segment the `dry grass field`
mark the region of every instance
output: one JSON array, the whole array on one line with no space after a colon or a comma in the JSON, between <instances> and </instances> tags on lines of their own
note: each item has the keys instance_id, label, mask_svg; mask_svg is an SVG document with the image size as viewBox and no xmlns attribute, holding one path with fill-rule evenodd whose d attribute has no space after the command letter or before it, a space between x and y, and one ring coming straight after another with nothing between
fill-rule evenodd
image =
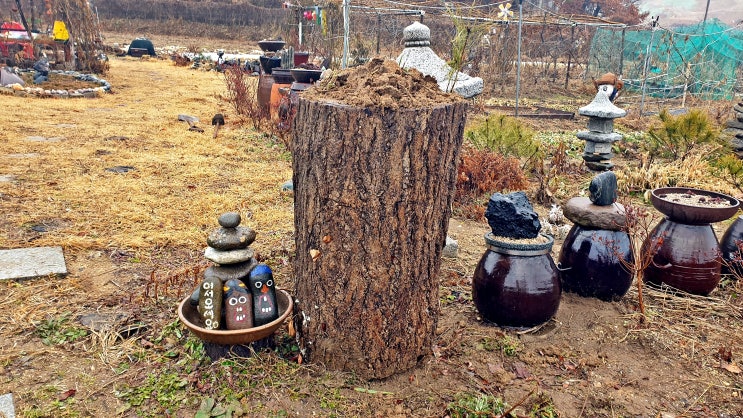
<instances>
[{"instance_id":1,"label":"dry grass field","mask_svg":"<svg viewBox=\"0 0 743 418\"><path fill-rule=\"evenodd\" d=\"M280 189L291 176L291 156L278 141L240 122L225 99L225 85L220 73L177 68L169 60L113 58L107 79L113 92L94 99L45 99L2 95L4 113L0 140L0 249L62 245L69 272L68 277L0 282L0 394L13 393L17 417L176 417L239 416L262 417L428 417L499 416L504 410L517 417L705 417L728 418L743 416L743 377L739 368L743 360L743 306L740 283L730 279L708 298L678 296L655 290L646 291L647 320L640 322L634 288L621 302L610 303L564 294L557 316L542 328L528 333L501 329L483 322L472 304L470 280L482 251L487 224L457 219L450 222L450 235L459 241L460 257L441 261L440 284L442 310L433 354L414 368L382 381L363 382L352 374L325 371L321 364L298 364L294 342L283 328L275 337L276 346L244 356L211 361L202 344L179 323L175 311L178 301L194 288L208 235L222 212L240 211L244 224L259 232L253 248L274 270L279 286L292 290L297 276L290 268L293 245L293 197ZM213 140L210 123L213 114L224 113L228 123ZM197 116L204 133L190 131L178 114ZM95 314L111 327L87 327L79 318ZM132 167L125 172L110 171L115 167Z\"/></svg>"}]
</instances>

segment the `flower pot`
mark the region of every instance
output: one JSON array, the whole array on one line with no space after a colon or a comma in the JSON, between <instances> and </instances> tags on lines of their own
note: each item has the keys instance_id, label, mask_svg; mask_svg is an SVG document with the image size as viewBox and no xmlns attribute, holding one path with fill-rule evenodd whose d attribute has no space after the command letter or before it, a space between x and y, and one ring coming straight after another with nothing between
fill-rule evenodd
<instances>
[{"instance_id":1,"label":"flower pot","mask_svg":"<svg viewBox=\"0 0 743 418\"><path fill-rule=\"evenodd\" d=\"M303 51L296 51L295 50L293 59L294 63L294 66L299 66L308 62L309 58L309 52Z\"/></svg>"},{"instance_id":2,"label":"flower pot","mask_svg":"<svg viewBox=\"0 0 743 418\"><path fill-rule=\"evenodd\" d=\"M546 241L538 244L526 244L500 241L489 232L485 237L487 248L475 270L472 287L473 299L478 310L484 318L501 326L516 327L532 327L543 323L552 318L558 309L561 293L559 273L550 253L554 241L552 237L544 236Z\"/></svg>"},{"instance_id":3,"label":"flower pot","mask_svg":"<svg viewBox=\"0 0 743 418\"><path fill-rule=\"evenodd\" d=\"M698 189L678 187L667 187L655 189L651 192L651 202L656 209L674 221L686 224L700 225L718 222L731 218L738 211L740 204L738 200L730 196L724 194ZM688 204L672 201L666 198L667 195L675 194L688 193L692 195L705 197L707 200L716 199L730 204L723 207L712 207Z\"/></svg>"},{"instance_id":4,"label":"flower pot","mask_svg":"<svg viewBox=\"0 0 743 418\"><path fill-rule=\"evenodd\" d=\"M270 102L272 87L274 83L274 79L271 75L261 74L259 78L257 92L257 101L259 106L265 114L268 114L270 109Z\"/></svg>"},{"instance_id":5,"label":"flower pot","mask_svg":"<svg viewBox=\"0 0 743 418\"><path fill-rule=\"evenodd\" d=\"M606 301L617 301L628 291L633 279L633 275L627 266L633 264L634 259L629 235L623 231L614 231L599 229L592 229L575 224L568 233L562 246L558 264L563 291L572 292L584 297L593 297Z\"/></svg>"}]
</instances>

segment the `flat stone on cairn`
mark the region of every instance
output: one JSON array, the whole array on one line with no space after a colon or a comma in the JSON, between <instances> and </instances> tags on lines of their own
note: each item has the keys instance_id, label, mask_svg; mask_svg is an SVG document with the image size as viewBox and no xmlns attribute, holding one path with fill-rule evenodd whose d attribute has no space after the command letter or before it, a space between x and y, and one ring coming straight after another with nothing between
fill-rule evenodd
<instances>
[{"instance_id":1,"label":"flat stone on cairn","mask_svg":"<svg viewBox=\"0 0 743 418\"><path fill-rule=\"evenodd\" d=\"M247 248L224 251L218 250L212 247L207 247L204 254L205 258L219 265L227 265L245 262L251 260L254 256L254 252L252 248Z\"/></svg>"},{"instance_id":2,"label":"flat stone on cairn","mask_svg":"<svg viewBox=\"0 0 743 418\"><path fill-rule=\"evenodd\" d=\"M605 230L620 231L625 229L626 221L626 215L624 206L619 203L603 206L595 205L588 197L573 197L565 205L563 209L564 216L572 222L585 227Z\"/></svg>"},{"instance_id":3,"label":"flat stone on cairn","mask_svg":"<svg viewBox=\"0 0 743 418\"><path fill-rule=\"evenodd\" d=\"M204 272L204 278L217 277L224 282L234 279L242 280L244 278L248 277L251 271L259 262L253 256L249 260L237 263L212 266L208 267Z\"/></svg>"},{"instance_id":4,"label":"flat stone on cairn","mask_svg":"<svg viewBox=\"0 0 743 418\"><path fill-rule=\"evenodd\" d=\"M209 234L207 238L207 244L215 249L223 251L244 248L253 243L256 237L256 232L248 227L238 227L240 226L232 228L220 228L216 229Z\"/></svg>"},{"instance_id":5,"label":"flat stone on cairn","mask_svg":"<svg viewBox=\"0 0 743 418\"><path fill-rule=\"evenodd\" d=\"M492 234L498 237L505 237L515 239L529 239L537 237L541 227L538 215L533 209L524 192L519 191L507 194L495 193L490 198L485 215L492 230Z\"/></svg>"}]
</instances>

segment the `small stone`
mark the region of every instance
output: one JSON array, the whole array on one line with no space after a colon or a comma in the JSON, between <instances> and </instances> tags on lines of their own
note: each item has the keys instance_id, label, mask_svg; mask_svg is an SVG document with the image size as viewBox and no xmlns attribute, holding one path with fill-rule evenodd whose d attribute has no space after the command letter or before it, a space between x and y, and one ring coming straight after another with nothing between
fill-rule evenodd
<instances>
[{"instance_id":1,"label":"small stone","mask_svg":"<svg viewBox=\"0 0 743 418\"><path fill-rule=\"evenodd\" d=\"M283 183L281 187L281 191L286 192L293 192L294 190L293 180L288 180L287 182Z\"/></svg>"},{"instance_id":2,"label":"small stone","mask_svg":"<svg viewBox=\"0 0 743 418\"><path fill-rule=\"evenodd\" d=\"M592 203L588 197L574 197L567 202L563 209L565 217L574 223L586 227L607 230L618 231L625 230L626 222L626 216L624 207L621 203L616 203L606 206L599 206Z\"/></svg>"},{"instance_id":3,"label":"small stone","mask_svg":"<svg viewBox=\"0 0 743 418\"><path fill-rule=\"evenodd\" d=\"M235 228L218 228L211 232L207 238L207 244L215 249L223 251L246 248L253 243L256 237L256 232L250 228L244 227L237 227Z\"/></svg>"},{"instance_id":4,"label":"small stone","mask_svg":"<svg viewBox=\"0 0 743 418\"><path fill-rule=\"evenodd\" d=\"M259 326L264 325L278 319L279 315L277 301L275 293L275 284L270 267L264 264L260 264L250 273L248 286L253 296L254 325Z\"/></svg>"},{"instance_id":5,"label":"small stone","mask_svg":"<svg viewBox=\"0 0 743 418\"><path fill-rule=\"evenodd\" d=\"M16 418L15 410L12 393L8 393L6 394L0 395L0 417L11 418Z\"/></svg>"},{"instance_id":6,"label":"small stone","mask_svg":"<svg viewBox=\"0 0 743 418\"><path fill-rule=\"evenodd\" d=\"M617 195L617 181L615 173L610 171L608 171L597 175L592 180L589 186L589 198L595 205L602 206L607 206L612 204L616 201Z\"/></svg>"},{"instance_id":7,"label":"small stone","mask_svg":"<svg viewBox=\"0 0 743 418\"><path fill-rule=\"evenodd\" d=\"M485 215L492 230L493 235L498 236L516 239L533 238L537 237L541 226L538 215L533 209L524 192L519 191L504 195L500 193L494 193L490 198Z\"/></svg>"},{"instance_id":8,"label":"small stone","mask_svg":"<svg viewBox=\"0 0 743 418\"><path fill-rule=\"evenodd\" d=\"M442 257L451 258L457 258L458 254L458 242L447 235L445 245L442 250Z\"/></svg>"},{"instance_id":9,"label":"small stone","mask_svg":"<svg viewBox=\"0 0 743 418\"><path fill-rule=\"evenodd\" d=\"M222 265L235 264L247 261L254 257L254 251L250 248L240 249L225 251L221 251L211 247L207 247L204 254L205 258L215 263Z\"/></svg>"},{"instance_id":10,"label":"small stone","mask_svg":"<svg viewBox=\"0 0 743 418\"><path fill-rule=\"evenodd\" d=\"M113 166L115 167L110 167L105 169L105 171L119 174L128 173L129 171L133 171L137 169L136 168L132 166Z\"/></svg>"},{"instance_id":11,"label":"small stone","mask_svg":"<svg viewBox=\"0 0 743 418\"><path fill-rule=\"evenodd\" d=\"M241 215L237 212L228 212L221 215L218 219L219 225L225 228L234 228L240 225L241 219Z\"/></svg>"},{"instance_id":12,"label":"small stone","mask_svg":"<svg viewBox=\"0 0 743 418\"><path fill-rule=\"evenodd\" d=\"M233 279L224 284L224 299L225 325L226 329L231 330L247 329L253 327L253 310L252 305L253 301L252 294L247 290L246 285L242 281Z\"/></svg>"},{"instance_id":13,"label":"small stone","mask_svg":"<svg viewBox=\"0 0 743 418\"><path fill-rule=\"evenodd\" d=\"M200 286L198 309L204 328L212 330L220 328L223 297L223 287L221 281L216 278L205 278Z\"/></svg>"},{"instance_id":14,"label":"small stone","mask_svg":"<svg viewBox=\"0 0 743 418\"><path fill-rule=\"evenodd\" d=\"M223 283L235 279L244 281L249 275L252 270L258 263L254 257L246 261L239 263L214 266L208 267L204 272L204 278L218 277Z\"/></svg>"}]
</instances>

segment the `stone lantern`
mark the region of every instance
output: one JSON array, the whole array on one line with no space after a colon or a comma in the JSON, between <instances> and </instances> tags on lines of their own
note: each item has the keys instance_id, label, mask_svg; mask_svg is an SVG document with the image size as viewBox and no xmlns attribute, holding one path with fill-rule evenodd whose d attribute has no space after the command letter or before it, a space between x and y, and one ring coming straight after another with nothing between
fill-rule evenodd
<instances>
[{"instance_id":1,"label":"stone lantern","mask_svg":"<svg viewBox=\"0 0 743 418\"><path fill-rule=\"evenodd\" d=\"M615 106L612 102L624 84L612 74L608 73L596 81L597 93L592 102L586 106L580 108L578 114L589 117L588 130L577 133L578 138L586 141L583 157L587 167L592 170L601 171L612 170L613 164L610 160L614 155L612 151L612 144L621 139L622 135L613 131L614 119L626 116L626 111Z\"/></svg>"}]
</instances>

